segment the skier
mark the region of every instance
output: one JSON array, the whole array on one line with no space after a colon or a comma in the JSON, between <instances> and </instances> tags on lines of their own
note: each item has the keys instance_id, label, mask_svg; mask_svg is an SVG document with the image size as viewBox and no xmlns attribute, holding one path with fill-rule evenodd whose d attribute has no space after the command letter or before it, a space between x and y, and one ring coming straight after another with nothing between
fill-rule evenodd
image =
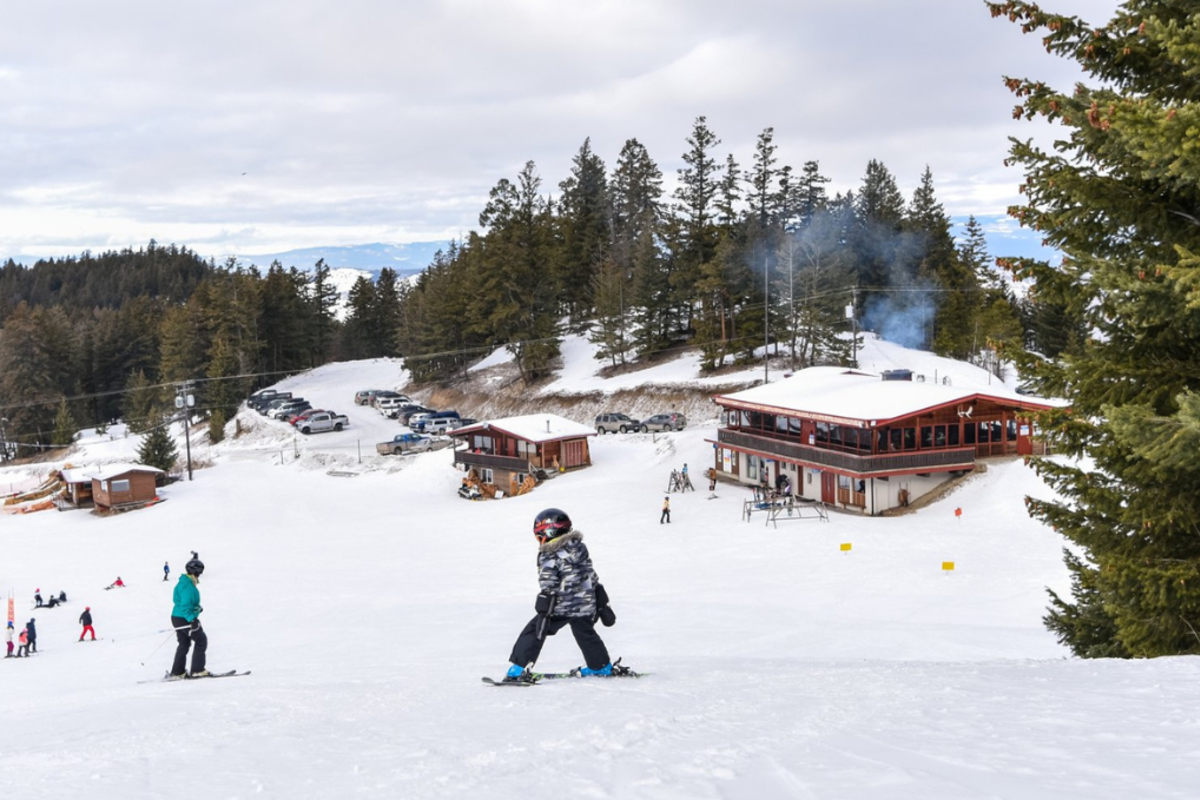
<instances>
[{"instance_id":1,"label":"skier","mask_svg":"<svg viewBox=\"0 0 1200 800\"><path fill-rule=\"evenodd\" d=\"M164 576L163 581L166 582L169 580L169 575L170 571L169 562L164 562L164 568L163 566Z\"/></svg>"},{"instance_id":2,"label":"skier","mask_svg":"<svg viewBox=\"0 0 1200 800\"><path fill-rule=\"evenodd\" d=\"M92 623L92 617L90 613L90 607L86 607L78 621L84 626L78 641L83 642L85 634L91 632L92 641L96 640L95 632Z\"/></svg>"},{"instance_id":3,"label":"skier","mask_svg":"<svg viewBox=\"0 0 1200 800\"><path fill-rule=\"evenodd\" d=\"M58 599L60 603L67 603L67 596L64 589L59 593Z\"/></svg>"},{"instance_id":4,"label":"skier","mask_svg":"<svg viewBox=\"0 0 1200 800\"><path fill-rule=\"evenodd\" d=\"M174 680L189 677L185 669L189 649L194 642L195 646L192 656L190 677L207 677L211 674L205 669L207 638L198 618L202 610L197 586L205 565L196 557L186 563L185 574L180 576L173 593L174 604L171 616L172 625L177 635L178 644L169 679Z\"/></svg>"},{"instance_id":5,"label":"skier","mask_svg":"<svg viewBox=\"0 0 1200 800\"><path fill-rule=\"evenodd\" d=\"M22 629L18 639L19 646L17 652L16 658L29 656L29 639L27 629Z\"/></svg>"},{"instance_id":6,"label":"skier","mask_svg":"<svg viewBox=\"0 0 1200 800\"><path fill-rule=\"evenodd\" d=\"M26 627L28 638L29 653L36 653L37 651L36 642L37 636L35 624L35 619L31 618Z\"/></svg>"},{"instance_id":7,"label":"skier","mask_svg":"<svg viewBox=\"0 0 1200 800\"><path fill-rule=\"evenodd\" d=\"M6 638L7 650L5 658L12 658L14 654L13 634L14 626L12 621L8 621L6 628Z\"/></svg>"},{"instance_id":8,"label":"skier","mask_svg":"<svg viewBox=\"0 0 1200 800\"><path fill-rule=\"evenodd\" d=\"M35 590L35 598L34 596L35 603L35 607L43 607L43 599L40 593L40 588Z\"/></svg>"},{"instance_id":9,"label":"skier","mask_svg":"<svg viewBox=\"0 0 1200 800\"><path fill-rule=\"evenodd\" d=\"M105 586L106 590L119 587L124 587L125 585L119 575L113 583L106 587Z\"/></svg>"},{"instance_id":10,"label":"skier","mask_svg":"<svg viewBox=\"0 0 1200 800\"><path fill-rule=\"evenodd\" d=\"M666 523L670 523L670 504L669 497L664 497L660 519L660 524Z\"/></svg>"},{"instance_id":11,"label":"skier","mask_svg":"<svg viewBox=\"0 0 1200 800\"><path fill-rule=\"evenodd\" d=\"M571 521L565 512L551 507L536 515L533 532L539 543L537 558L540 592L535 603L537 614L521 631L510 656L511 664L504 681L532 682L534 678L528 667L538 658L546 637L569 625L587 664L578 671L584 676L612 674L612 665L607 649L593 626L602 606L607 607L607 596L599 582L581 532L573 530Z\"/></svg>"},{"instance_id":12,"label":"skier","mask_svg":"<svg viewBox=\"0 0 1200 800\"><path fill-rule=\"evenodd\" d=\"M708 468L709 487L709 491L714 493L716 489L717 475L715 468Z\"/></svg>"}]
</instances>

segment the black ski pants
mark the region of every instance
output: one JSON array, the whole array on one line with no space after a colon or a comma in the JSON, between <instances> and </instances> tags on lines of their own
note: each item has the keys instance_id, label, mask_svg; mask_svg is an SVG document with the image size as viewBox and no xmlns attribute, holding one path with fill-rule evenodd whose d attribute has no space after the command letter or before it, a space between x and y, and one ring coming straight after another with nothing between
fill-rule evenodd
<instances>
[{"instance_id":1,"label":"black ski pants","mask_svg":"<svg viewBox=\"0 0 1200 800\"><path fill-rule=\"evenodd\" d=\"M202 628L191 629L189 622L184 618L172 616L171 621L176 633L178 643L173 665L171 671L171 675L183 675L186 670L186 662L189 649L192 643L196 644L192 656L192 673L197 673L205 669L207 640L206 634Z\"/></svg>"},{"instance_id":2,"label":"black ski pants","mask_svg":"<svg viewBox=\"0 0 1200 800\"><path fill-rule=\"evenodd\" d=\"M595 630L593 620L589 617L552 617L546 622L545 637L552 636L564 627L569 625L589 669L600 669L611 662L606 646ZM537 637L537 628L541 615L534 617L520 633L510 656L510 662L523 667L536 663L545 640Z\"/></svg>"}]
</instances>

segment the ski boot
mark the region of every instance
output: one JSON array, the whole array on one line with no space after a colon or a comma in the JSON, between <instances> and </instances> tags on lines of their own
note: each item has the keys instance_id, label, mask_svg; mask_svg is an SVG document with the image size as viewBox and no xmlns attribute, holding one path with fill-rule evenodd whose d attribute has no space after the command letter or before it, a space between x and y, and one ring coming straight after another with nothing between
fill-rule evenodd
<instances>
[{"instance_id":1,"label":"ski boot","mask_svg":"<svg viewBox=\"0 0 1200 800\"><path fill-rule=\"evenodd\" d=\"M511 664L505 677L502 682L507 683L535 683L536 679L528 667L523 667L516 664Z\"/></svg>"},{"instance_id":2,"label":"ski boot","mask_svg":"<svg viewBox=\"0 0 1200 800\"><path fill-rule=\"evenodd\" d=\"M609 677L613 676L613 665L609 663L598 669L594 670L584 666L577 669L577 674L581 677L588 677L592 676Z\"/></svg>"}]
</instances>

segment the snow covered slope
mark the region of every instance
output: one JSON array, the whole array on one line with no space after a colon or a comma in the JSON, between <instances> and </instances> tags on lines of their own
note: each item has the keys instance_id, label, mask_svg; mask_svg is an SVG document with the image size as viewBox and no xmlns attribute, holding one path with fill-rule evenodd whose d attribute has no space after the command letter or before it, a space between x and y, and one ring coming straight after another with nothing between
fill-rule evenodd
<instances>
[{"instance_id":1,"label":"snow covered slope","mask_svg":"<svg viewBox=\"0 0 1200 800\"><path fill-rule=\"evenodd\" d=\"M610 436L594 440L594 467L556 478L526 496L491 502L461 501L449 451L393 459L373 455L374 433L400 428L351 403L354 390L403 384L395 361L336 364L284 383L318 403L352 415L350 431L296 438L275 423L195 454L214 465L163 491L167 503L105 519L81 512L0 516L0 586L15 590L19 623L37 617L40 654L0 663L0 773L6 796L116 798L197 797L610 798L1192 798L1200 729L1191 689L1200 676L1197 660L1073 661L1042 627L1046 588L1067 589L1060 539L1026 517L1022 497L1049 492L1020 461L997 462L939 503L904 517L871 520L843 514L769 527L740 518L745 491L729 486L672 497L673 523L660 526L657 513L672 468L700 472L712 454L707 425L668 436ZM654 675L637 681L567 681L524 689L488 689L479 677L499 676L536 595L532 517L548 505L566 509L587 541L619 619L601 632L614 657ZM164 559L176 573L194 548L208 565L200 586L211 668L252 669L248 678L190 683L146 683L169 667L171 583L160 580ZM76 465L131 457L137 439L90 437L70 459ZM539 667L562 670L581 663L566 632L547 642ZM34 588L71 596L63 608L29 611ZM83 606L90 605L101 642L76 643ZM881 351L871 356L924 372L923 354ZM35 469L0 470L0 486L29 479ZM128 588L104 591L119 574Z\"/></svg>"}]
</instances>

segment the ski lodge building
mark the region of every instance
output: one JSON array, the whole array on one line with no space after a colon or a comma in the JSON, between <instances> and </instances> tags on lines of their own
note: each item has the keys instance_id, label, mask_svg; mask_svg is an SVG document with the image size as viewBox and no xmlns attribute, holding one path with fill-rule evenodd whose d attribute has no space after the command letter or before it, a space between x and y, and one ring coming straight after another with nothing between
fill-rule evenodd
<instances>
[{"instance_id":1,"label":"ski lodge building","mask_svg":"<svg viewBox=\"0 0 1200 800\"><path fill-rule=\"evenodd\" d=\"M597 435L593 428L552 413L541 413L506 418L471 424L448 432L456 441L454 464L466 470L474 470L483 485L513 495L532 473L553 473L591 466L588 438Z\"/></svg>"},{"instance_id":2,"label":"ski lodge building","mask_svg":"<svg viewBox=\"0 0 1200 800\"><path fill-rule=\"evenodd\" d=\"M905 506L953 478L974 470L977 458L1033 454L1042 447L1035 439L1030 412L1061 406L1056 401L1022 396L1001 385L967 389L915 379L909 370L891 370L878 376L842 367L812 367L772 383L712 399L721 409L721 423L713 444L718 477L869 515Z\"/></svg>"}]
</instances>

